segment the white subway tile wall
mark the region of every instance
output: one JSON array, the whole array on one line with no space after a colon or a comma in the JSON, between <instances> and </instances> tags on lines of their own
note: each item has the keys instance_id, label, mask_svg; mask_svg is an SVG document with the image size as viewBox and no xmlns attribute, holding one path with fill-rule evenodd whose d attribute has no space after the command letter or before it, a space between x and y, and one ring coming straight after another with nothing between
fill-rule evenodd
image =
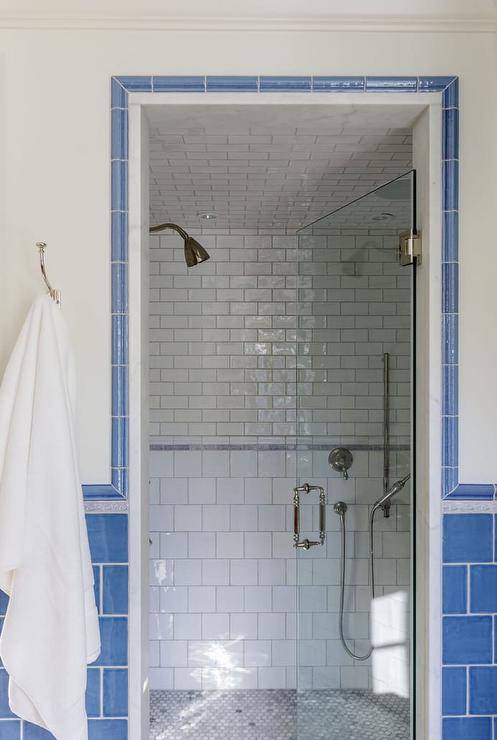
<instances>
[{"instance_id":1,"label":"white subway tile wall","mask_svg":"<svg viewBox=\"0 0 497 740\"><path fill-rule=\"evenodd\" d=\"M391 418L393 439L407 444L409 436L410 271L400 267L395 259L397 242L396 233L366 233L359 235L279 235L205 235L200 236L212 259L191 271L184 264L182 240L174 235L151 236L150 360L151 442L155 444L199 441L220 443L275 442L303 436L325 443L382 443L383 352L391 353ZM252 477L256 452L246 455L220 451L210 459L206 476L224 475L229 465L232 477ZM200 474L201 450L190 456L186 450L174 463L174 476L191 477ZM281 476L285 452L259 459L259 475ZM327 460L321 456L324 471ZM167 464L158 460L159 469Z\"/></svg>"},{"instance_id":2,"label":"white subway tile wall","mask_svg":"<svg viewBox=\"0 0 497 740\"><path fill-rule=\"evenodd\" d=\"M150 358L151 362L150 603L151 688L295 688L298 657L300 688L362 688L372 684L371 667L348 658L338 639L340 524L331 504L340 499L348 503L346 633L357 650L365 650L369 638L368 543L368 508L382 491L383 457L380 450L355 449L349 481L344 481L327 464L328 451L336 444L379 445L382 439L382 352L391 352L391 399L392 443L405 446L409 443L409 401L410 303L409 276L396 265L393 234L313 236L302 239L298 250L295 235L211 234L200 237L212 259L191 271L184 266L181 241L172 235L151 237ZM377 517L375 545L378 594L407 591L410 571L409 490L398 497L389 519ZM293 515L290 496L297 477L325 487L328 496L326 545L296 556L292 543ZM316 499L303 500L302 536L316 535L318 519ZM409 450L391 453L392 479L408 471ZM296 440L305 447L295 452Z\"/></svg>"}]
</instances>

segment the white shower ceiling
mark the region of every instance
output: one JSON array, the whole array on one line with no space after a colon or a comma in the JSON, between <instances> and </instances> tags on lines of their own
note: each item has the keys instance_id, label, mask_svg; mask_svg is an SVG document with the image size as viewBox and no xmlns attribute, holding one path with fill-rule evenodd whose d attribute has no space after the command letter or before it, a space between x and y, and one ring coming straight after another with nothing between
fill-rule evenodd
<instances>
[{"instance_id":1,"label":"white shower ceiling","mask_svg":"<svg viewBox=\"0 0 497 740\"><path fill-rule=\"evenodd\" d=\"M190 228L215 229L293 230L316 219L408 170L412 163L411 125L421 110L419 106L353 105L155 105L148 108L151 131L150 174L150 223L173 221ZM203 213L214 213L217 219L208 222L199 216Z\"/></svg>"}]
</instances>

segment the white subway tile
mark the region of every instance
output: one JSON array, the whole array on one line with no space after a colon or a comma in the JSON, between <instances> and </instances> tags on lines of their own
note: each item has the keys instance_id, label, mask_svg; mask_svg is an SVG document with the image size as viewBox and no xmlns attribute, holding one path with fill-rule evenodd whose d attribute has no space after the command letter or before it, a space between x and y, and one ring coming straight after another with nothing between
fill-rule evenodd
<instances>
[{"instance_id":1,"label":"white subway tile","mask_svg":"<svg viewBox=\"0 0 497 740\"><path fill-rule=\"evenodd\" d=\"M245 550L245 557L250 558L270 558L272 546L271 542L271 533L267 532L245 532L244 536Z\"/></svg>"},{"instance_id":2,"label":"white subway tile","mask_svg":"<svg viewBox=\"0 0 497 740\"><path fill-rule=\"evenodd\" d=\"M216 537L215 533L205 532L190 532L188 535L188 556L191 558L216 558Z\"/></svg>"},{"instance_id":3,"label":"white subway tile","mask_svg":"<svg viewBox=\"0 0 497 740\"><path fill-rule=\"evenodd\" d=\"M150 667L148 672L150 688L153 690L170 690L174 688L173 673L173 668L155 667Z\"/></svg>"},{"instance_id":4,"label":"white subway tile","mask_svg":"<svg viewBox=\"0 0 497 740\"><path fill-rule=\"evenodd\" d=\"M202 614L202 640L228 640L230 637L230 619L229 614Z\"/></svg>"},{"instance_id":5,"label":"white subway tile","mask_svg":"<svg viewBox=\"0 0 497 740\"><path fill-rule=\"evenodd\" d=\"M286 671L284 667L260 667L258 670L258 685L259 689L279 689L286 688Z\"/></svg>"},{"instance_id":6,"label":"white subway tile","mask_svg":"<svg viewBox=\"0 0 497 740\"><path fill-rule=\"evenodd\" d=\"M285 639L286 635L286 622L284 613L262 613L258 615L258 630L259 638L264 639Z\"/></svg>"},{"instance_id":7,"label":"white subway tile","mask_svg":"<svg viewBox=\"0 0 497 740\"><path fill-rule=\"evenodd\" d=\"M271 642L268 640L249 640L247 638L244 642L244 665L248 667L255 667L271 665Z\"/></svg>"},{"instance_id":8,"label":"white subway tile","mask_svg":"<svg viewBox=\"0 0 497 740\"><path fill-rule=\"evenodd\" d=\"M230 638L236 640L257 639L258 633L258 622L257 613L234 613L230 615Z\"/></svg>"},{"instance_id":9,"label":"white subway tile","mask_svg":"<svg viewBox=\"0 0 497 740\"><path fill-rule=\"evenodd\" d=\"M227 505L204 505L202 511L202 519L203 529L207 531L216 531L214 532L227 531L230 529L230 507Z\"/></svg>"},{"instance_id":10,"label":"white subway tile","mask_svg":"<svg viewBox=\"0 0 497 740\"><path fill-rule=\"evenodd\" d=\"M164 667L182 667L187 666L187 642L184 640L168 640L160 642L160 665Z\"/></svg>"},{"instance_id":11,"label":"white subway tile","mask_svg":"<svg viewBox=\"0 0 497 740\"><path fill-rule=\"evenodd\" d=\"M189 612L198 612L203 613L216 611L216 586L190 586L188 589L188 608Z\"/></svg>"},{"instance_id":12,"label":"white subway tile","mask_svg":"<svg viewBox=\"0 0 497 740\"><path fill-rule=\"evenodd\" d=\"M244 588L240 586L219 586L217 589L217 608L218 612L244 612Z\"/></svg>"},{"instance_id":13,"label":"white subway tile","mask_svg":"<svg viewBox=\"0 0 497 740\"><path fill-rule=\"evenodd\" d=\"M256 585L258 582L258 561L254 559L232 559L230 562L230 583L233 585Z\"/></svg>"},{"instance_id":14,"label":"white subway tile","mask_svg":"<svg viewBox=\"0 0 497 740\"><path fill-rule=\"evenodd\" d=\"M238 532L221 532L215 535L217 542L217 558L239 558L243 557L243 535Z\"/></svg>"},{"instance_id":15,"label":"white subway tile","mask_svg":"<svg viewBox=\"0 0 497 740\"><path fill-rule=\"evenodd\" d=\"M202 562L202 581L203 585L229 585L229 565L230 561L226 559L208 559L203 561Z\"/></svg>"},{"instance_id":16,"label":"white subway tile","mask_svg":"<svg viewBox=\"0 0 497 740\"><path fill-rule=\"evenodd\" d=\"M216 501L216 482L214 478L201 477L203 478L192 478L188 479L188 505L214 504Z\"/></svg>"}]
</instances>

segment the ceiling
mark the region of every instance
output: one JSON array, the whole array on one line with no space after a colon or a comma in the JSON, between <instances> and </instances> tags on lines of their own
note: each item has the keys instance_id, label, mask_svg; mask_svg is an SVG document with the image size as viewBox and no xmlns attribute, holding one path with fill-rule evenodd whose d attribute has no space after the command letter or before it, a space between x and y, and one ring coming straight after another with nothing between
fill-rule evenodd
<instances>
[{"instance_id":1,"label":"ceiling","mask_svg":"<svg viewBox=\"0 0 497 740\"><path fill-rule=\"evenodd\" d=\"M400 106L378 105L264 105L154 105L147 108L151 131L150 174L150 223L173 221L190 228L295 230L409 170L412 159L411 125L421 110L417 105ZM200 214L214 214L216 219L206 220Z\"/></svg>"}]
</instances>

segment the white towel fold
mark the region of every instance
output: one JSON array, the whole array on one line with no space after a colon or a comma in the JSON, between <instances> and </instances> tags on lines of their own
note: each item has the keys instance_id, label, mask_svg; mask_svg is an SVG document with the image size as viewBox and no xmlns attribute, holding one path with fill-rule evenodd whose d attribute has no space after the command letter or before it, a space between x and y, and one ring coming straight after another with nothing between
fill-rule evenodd
<instances>
[{"instance_id":1,"label":"white towel fold","mask_svg":"<svg viewBox=\"0 0 497 740\"><path fill-rule=\"evenodd\" d=\"M7 367L0 390L0 586L10 597L0 642L0 655L9 675L9 705L15 714L48 730L59 740L87 740L87 722L85 709L86 665L98 657L100 650L98 620L93 589L93 577L77 462L74 429L74 364L61 311L47 295L35 301L28 315Z\"/></svg>"}]
</instances>

